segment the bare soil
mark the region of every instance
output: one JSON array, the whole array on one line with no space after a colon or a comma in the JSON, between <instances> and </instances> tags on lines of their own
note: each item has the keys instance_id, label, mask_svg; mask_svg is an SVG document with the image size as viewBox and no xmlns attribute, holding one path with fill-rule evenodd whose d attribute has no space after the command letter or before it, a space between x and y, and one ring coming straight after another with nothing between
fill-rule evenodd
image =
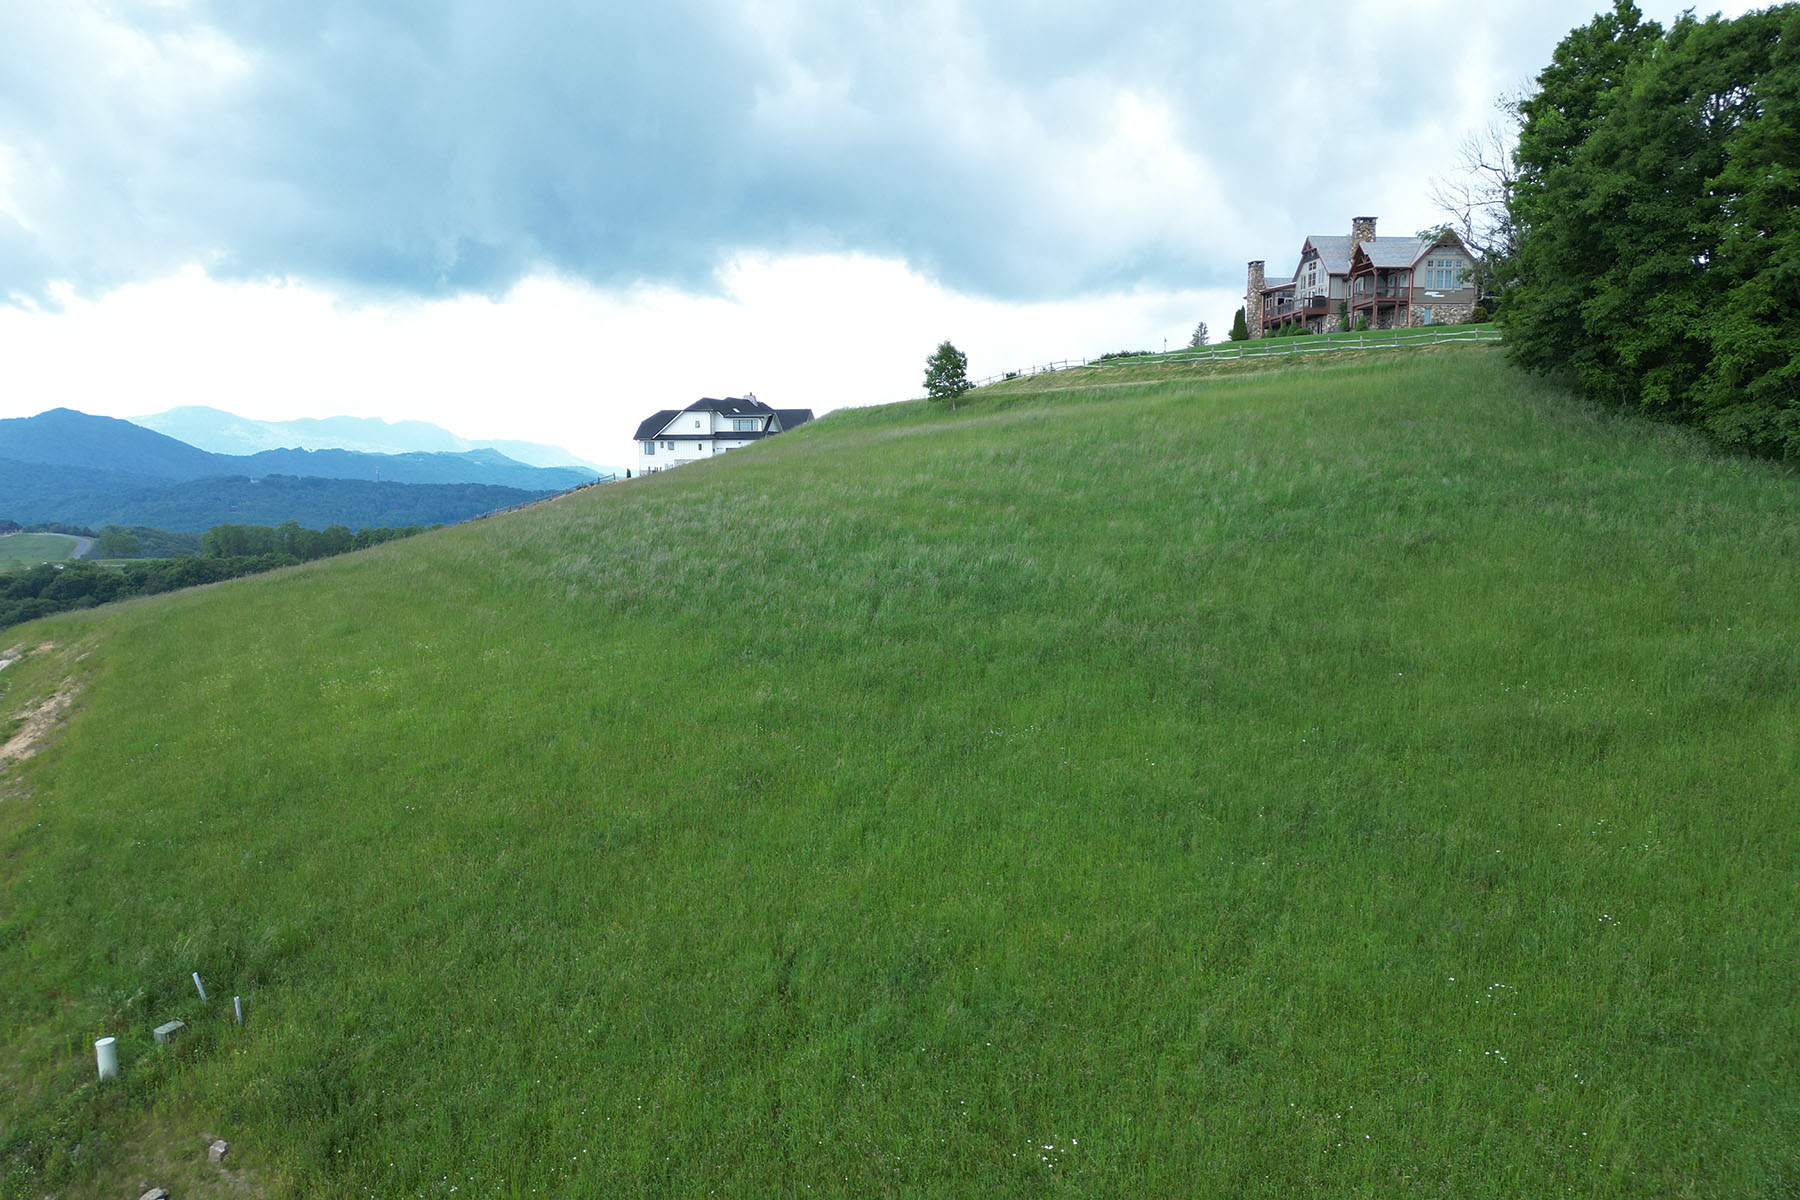
<instances>
[{"instance_id":1,"label":"bare soil","mask_svg":"<svg viewBox=\"0 0 1800 1200\"><path fill-rule=\"evenodd\" d=\"M69 679L52 695L34 709L26 712L24 724L0 748L0 765L21 761L35 753L43 740L70 706L80 688L74 679Z\"/></svg>"}]
</instances>

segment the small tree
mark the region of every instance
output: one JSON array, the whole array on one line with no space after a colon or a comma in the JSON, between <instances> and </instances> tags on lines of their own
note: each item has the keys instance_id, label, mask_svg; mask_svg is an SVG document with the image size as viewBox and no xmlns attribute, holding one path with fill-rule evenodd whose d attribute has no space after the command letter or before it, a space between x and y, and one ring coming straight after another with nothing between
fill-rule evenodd
<instances>
[{"instance_id":1,"label":"small tree","mask_svg":"<svg viewBox=\"0 0 1800 1200\"><path fill-rule=\"evenodd\" d=\"M972 387L966 376L967 356L946 339L928 359L924 383L929 399L934 402L948 400L954 411L957 398Z\"/></svg>"},{"instance_id":2,"label":"small tree","mask_svg":"<svg viewBox=\"0 0 1800 1200\"><path fill-rule=\"evenodd\" d=\"M1229 335L1229 340L1236 342L1250 339L1246 321L1244 308L1240 307L1236 312Z\"/></svg>"},{"instance_id":3,"label":"small tree","mask_svg":"<svg viewBox=\"0 0 1800 1200\"><path fill-rule=\"evenodd\" d=\"M1208 346L1210 338L1208 327L1205 321L1199 321L1188 344L1189 348L1199 348Z\"/></svg>"}]
</instances>

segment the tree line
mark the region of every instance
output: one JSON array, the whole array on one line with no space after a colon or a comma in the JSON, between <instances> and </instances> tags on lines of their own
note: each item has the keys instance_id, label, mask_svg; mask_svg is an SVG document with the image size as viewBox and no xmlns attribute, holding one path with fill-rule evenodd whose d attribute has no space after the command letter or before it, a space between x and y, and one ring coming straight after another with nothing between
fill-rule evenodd
<instances>
[{"instance_id":1,"label":"tree line","mask_svg":"<svg viewBox=\"0 0 1800 1200\"><path fill-rule=\"evenodd\" d=\"M1518 118L1517 146L1503 170L1487 167L1505 191L1494 282L1502 291L1501 321L1515 359L1533 371L1564 375L1593 400L1696 426L1727 446L1787 458L1800 457L1800 178L1800 5L1786 4L1728 20L1684 15L1666 30L1627 0L1616 0L1613 9L1564 38L1530 94L1509 105Z\"/></svg>"},{"instance_id":2,"label":"tree line","mask_svg":"<svg viewBox=\"0 0 1800 1200\"><path fill-rule=\"evenodd\" d=\"M219 525L199 536L200 553L161 560L133 561L115 567L82 561L44 564L0 574L0 629L60 612L259 573L422 533L425 526L381 527L352 532L344 525L309 531L290 521L279 526Z\"/></svg>"},{"instance_id":3,"label":"tree line","mask_svg":"<svg viewBox=\"0 0 1800 1200\"><path fill-rule=\"evenodd\" d=\"M217 557L238 557L274 554L292 556L298 561L307 561L369 547L422 532L423 526L365 528L354 532L344 525L336 523L322 530L307 529L290 520L275 526L235 524L216 524L200 536L199 543L202 554Z\"/></svg>"}]
</instances>

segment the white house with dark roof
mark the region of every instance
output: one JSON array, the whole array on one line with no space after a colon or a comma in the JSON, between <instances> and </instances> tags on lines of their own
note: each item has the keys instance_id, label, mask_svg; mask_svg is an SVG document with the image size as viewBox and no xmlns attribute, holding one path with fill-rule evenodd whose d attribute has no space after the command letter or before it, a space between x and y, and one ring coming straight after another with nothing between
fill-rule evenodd
<instances>
[{"instance_id":1,"label":"white house with dark roof","mask_svg":"<svg viewBox=\"0 0 1800 1200\"><path fill-rule=\"evenodd\" d=\"M1362 317L1372 329L1467 321L1479 299L1473 277L1474 257L1452 231L1425 240L1417 237L1384 238L1376 236L1376 217L1353 218L1349 236L1312 235L1303 242L1297 266L1290 277L1271 281L1266 276L1264 260L1248 264L1245 318L1250 337L1257 338L1291 325L1301 325L1314 332L1332 332L1351 326Z\"/></svg>"},{"instance_id":2,"label":"white house with dark roof","mask_svg":"<svg viewBox=\"0 0 1800 1200\"><path fill-rule=\"evenodd\" d=\"M640 474L647 474L742 447L807 422L814 417L810 409L776 410L750 395L743 398L705 398L681 410L663 410L642 421L634 436L638 444Z\"/></svg>"}]
</instances>

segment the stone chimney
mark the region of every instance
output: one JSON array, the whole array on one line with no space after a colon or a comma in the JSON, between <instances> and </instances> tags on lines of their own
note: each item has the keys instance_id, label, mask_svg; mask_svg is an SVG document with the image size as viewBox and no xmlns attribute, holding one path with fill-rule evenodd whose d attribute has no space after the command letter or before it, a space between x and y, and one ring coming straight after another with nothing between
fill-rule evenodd
<instances>
[{"instance_id":1,"label":"stone chimney","mask_svg":"<svg viewBox=\"0 0 1800 1200\"><path fill-rule=\"evenodd\" d=\"M1353 217L1350 236L1353 248L1362 243L1375 240L1377 217Z\"/></svg>"},{"instance_id":2,"label":"stone chimney","mask_svg":"<svg viewBox=\"0 0 1800 1200\"><path fill-rule=\"evenodd\" d=\"M1246 301L1244 310L1246 326L1251 340L1263 337L1263 295L1265 283L1265 260L1253 260L1248 263Z\"/></svg>"}]
</instances>

